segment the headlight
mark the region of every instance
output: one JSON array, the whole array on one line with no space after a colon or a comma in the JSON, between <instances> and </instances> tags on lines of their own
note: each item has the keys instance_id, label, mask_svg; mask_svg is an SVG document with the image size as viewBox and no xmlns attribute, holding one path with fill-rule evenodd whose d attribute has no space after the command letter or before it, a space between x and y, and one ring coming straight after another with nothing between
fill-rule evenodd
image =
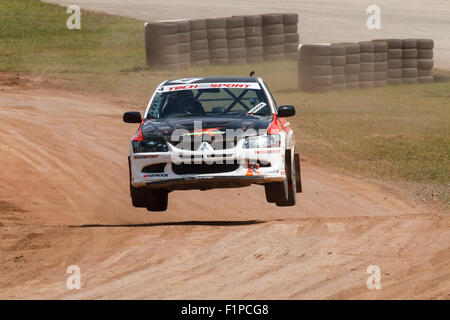
<instances>
[{"instance_id":1,"label":"headlight","mask_svg":"<svg viewBox=\"0 0 450 320\"><path fill-rule=\"evenodd\" d=\"M167 152L168 150L167 144L165 142L157 141L133 141L133 149L134 153L158 152Z\"/></svg>"},{"instance_id":2,"label":"headlight","mask_svg":"<svg viewBox=\"0 0 450 320\"><path fill-rule=\"evenodd\" d=\"M244 142L244 148L248 149L251 148L273 148L280 147L281 144L281 140L280 135L267 135L265 136L258 136L254 137L246 138Z\"/></svg>"}]
</instances>

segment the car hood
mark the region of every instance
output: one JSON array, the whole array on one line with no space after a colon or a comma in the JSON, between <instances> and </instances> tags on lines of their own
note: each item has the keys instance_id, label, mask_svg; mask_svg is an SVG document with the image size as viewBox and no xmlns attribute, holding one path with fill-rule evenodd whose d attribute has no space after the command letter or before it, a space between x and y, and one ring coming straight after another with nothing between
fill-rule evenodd
<instances>
[{"instance_id":1,"label":"car hood","mask_svg":"<svg viewBox=\"0 0 450 320\"><path fill-rule=\"evenodd\" d=\"M166 141L171 141L172 134L178 129L174 134L178 135L183 133L187 134L200 131L213 134L224 134L225 130L229 129L245 131L247 136L257 135L260 130L266 131L273 119L272 115L263 116L255 115L242 115L238 116L222 116L218 117L204 116L176 117L148 120L143 123L141 129L144 140L163 139Z\"/></svg>"}]
</instances>

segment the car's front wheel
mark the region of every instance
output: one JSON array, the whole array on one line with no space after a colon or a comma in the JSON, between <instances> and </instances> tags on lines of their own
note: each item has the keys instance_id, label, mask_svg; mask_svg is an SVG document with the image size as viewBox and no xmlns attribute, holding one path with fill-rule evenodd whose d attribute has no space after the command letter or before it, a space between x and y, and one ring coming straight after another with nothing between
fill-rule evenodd
<instances>
[{"instance_id":1,"label":"car's front wheel","mask_svg":"<svg viewBox=\"0 0 450 320\"><path fill-rule=\"evenodd\" d=\"M297 180L296 167L294 160L295 158L291 151L287 151L285 157L285 161L286 165L285 166L286 178L285 182L287 186L286 198L275 202L277 206L294 206L296 203L296 184Z\"/></svg>"}]
</instances>

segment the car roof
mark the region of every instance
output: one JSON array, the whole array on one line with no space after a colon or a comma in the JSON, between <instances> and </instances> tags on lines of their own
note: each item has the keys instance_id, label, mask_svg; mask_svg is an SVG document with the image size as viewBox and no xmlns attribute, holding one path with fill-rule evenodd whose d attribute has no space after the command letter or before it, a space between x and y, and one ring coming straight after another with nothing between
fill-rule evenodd
<instances>
[{"instance_id":1,"label":"car roof","mask_svg":"<svg viewBox=\"0 0 450 320\"><path fill-rule=\"evenodd\" d=\"M164 83L164 87L165 85L180 84L188 84L209 83L232 82L244 82L248 83L250 82L254 83L258 82L258 79L254 77L232 76L222 76L220 77L214 76L210 77L186 78L179 79L175 79L169 80Z\"/></svg>"}]
</instances>

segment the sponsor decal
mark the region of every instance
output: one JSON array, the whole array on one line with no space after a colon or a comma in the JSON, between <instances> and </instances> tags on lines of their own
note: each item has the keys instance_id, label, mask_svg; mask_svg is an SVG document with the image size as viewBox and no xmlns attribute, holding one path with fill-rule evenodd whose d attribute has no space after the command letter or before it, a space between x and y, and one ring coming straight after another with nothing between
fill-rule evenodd
<instances>
[{"instance_id":1,"label":"sponsor decal","mask_svg":"<svg viewBox=\"0 0 450 320\"><path fill-rule=\"evenodd\" d=\"M160 88L160 91L174 91L185 90L200 89L223 88L236 88L257 89L261 89L261 88L258 83L205 83L193 84L185 83L187 84L179 85L170 85L164 86Z\"/></svg>"},{"instance_id":2,"label":"sponsor decal","mask_svg":"<svg viewBox=\"0 0 450 320\"><path fill-rule=\"evenodd\" d=\"M218 128L200 129L194 130L183 134L182 136L197 136L206 135L213 136L219 134L225 134L226 132L219 129L224 129L222 128L216 127Z\"/></svg>"},{"instance_id":3,"label":"sponsor decal","mask_svg":"<svg viewBox=\"0 0 450 320\"><path fill-rule=\"evenodd\" d=\"M168 173L151 173L153 174L148 174L143 176L144 178L155 177L168 177Z\"/></svg>"},{"instance_id":4,"label":"sponsor decal","mask_svg":"<svg viewBox=\"0 0 450 320\"><path fill-rule=\"evenodd\" d=\"M267 104L263 102L260 103L255 106L255 107L248 111L248 114L251 114L256 113L266 106Z\"/></svg>"},{"instance_id":5,"label":"sponsor decal","mask_svg":"<svg viewBox=\"0 0 450 320\"><path fill-rule=\"evenodd\" d=\"M136 155L135 154L134 159L153 159L158 158L158 155Z\"/></svg>"},{"instance_id":6,"label":"sponsor decal","mask_svg":"<svg viewBox=\"0 0 450 320\"><path fill-rule=\"evenodd\" d=\"M255 150L254 153L257 154L279 154L280 152L280 150Z\"/></svg>"}]
</instances>

